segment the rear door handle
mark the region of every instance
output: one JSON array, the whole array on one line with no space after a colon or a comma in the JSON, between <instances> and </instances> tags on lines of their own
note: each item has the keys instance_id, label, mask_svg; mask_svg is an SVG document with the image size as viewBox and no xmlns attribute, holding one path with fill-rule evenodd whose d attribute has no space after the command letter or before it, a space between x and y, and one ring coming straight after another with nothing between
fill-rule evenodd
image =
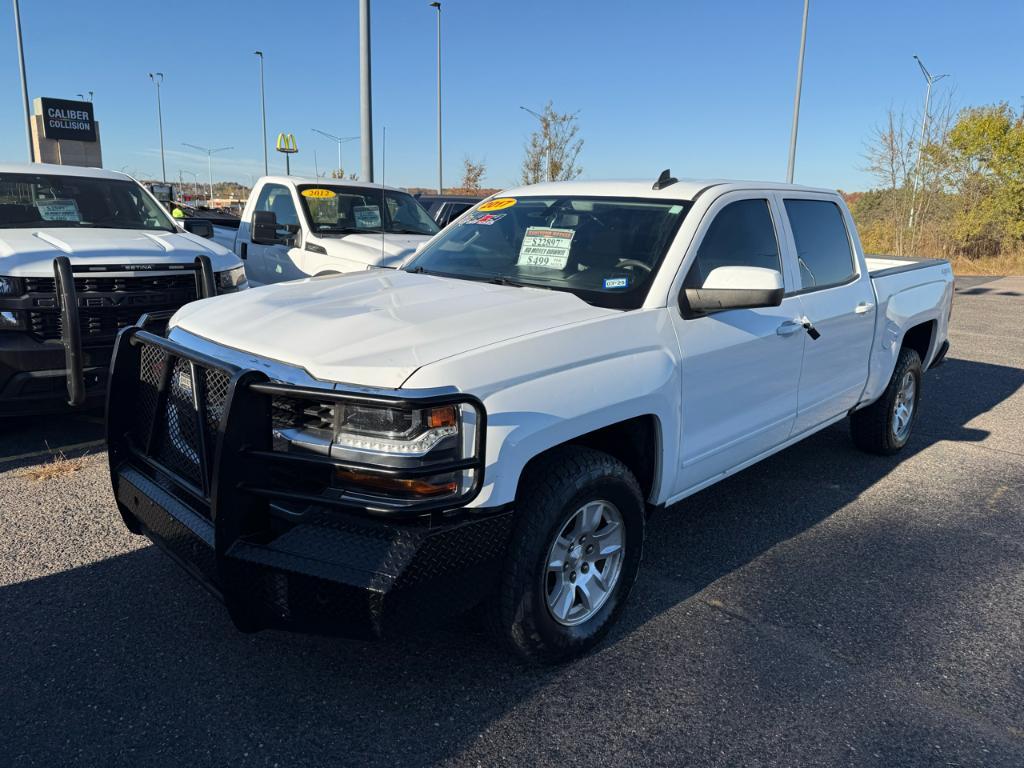
<instances>
[{"instance_id":1,"label":"rear door handle","mask_svg":"<svg viewBox=\"0 0 1024 768\"><path fill-rule=\"evenodd\" d=\"M776 333L780 336L789 336L800 331L804 330L804 325L801 319L784 321L777 329Z\"/></svg>"},{"instance_id":2,"label":"rear door handle","mask_svg":"<svg viewBox=\"0 0 1024 768\"><path fill-rule=\"evenodd\" d=\"M855 314L865 314L869 312L874 308L874 304L870 302L860 302L855 308Z\"/></svg>"}]
</instances>

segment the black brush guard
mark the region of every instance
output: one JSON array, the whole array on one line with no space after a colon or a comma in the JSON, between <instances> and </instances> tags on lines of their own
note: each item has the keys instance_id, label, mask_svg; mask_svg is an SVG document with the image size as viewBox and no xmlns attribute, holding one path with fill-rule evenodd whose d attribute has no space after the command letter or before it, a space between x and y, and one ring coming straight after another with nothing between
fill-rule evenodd
<instances>
[{"instance_id":1,"label":"black brush guard","mask_svg":"<svg viewBox=\"0 0 1024 768\"><path fill-rule=\"evenodd\" d=\"M415 399L300 387L272 382L263 372L241 369L196 353L144 329L166 318L144 316L138 325L120 332L111 366L107 411L110 470L115 497L125 523L133 532L146 534L223 601L237 627L246 630L274 627L359 636L376 636L472 608L492 587L509 539L511 509L463 509L478 493L483 480L485 413L478 399L461 394ZM477 450L471 459L432 464L428 469L397 469L343 461L320 455L275 451L272 420L273 400L278 397L422 407L470 403L477 411ZM330 496L312 487L339 468L403 478L473 469L473 486L456 499L390 502L344 491Z\"/></svg>"},{"instance_id":2,"label":"black brush guard","mask_svg":"<svg viewBox=\"0 0 1024 768\"><path fill-rule=\"evenodd\" d=\"M74 278L75 274L102 276L107 268L88 265L73 266L67 256L60 256L53 260L56 297L61 319L61 341L64 348L68 404L72 406L80 406L86 401L86 387L83 370L83 352L78 301ZM216 295L215 281L210 258L201 254L191 264L155 265L149 267L159 271L172 270L192 270L195 274L198 299L207 298Z\"/></svg>"}]
</instances>

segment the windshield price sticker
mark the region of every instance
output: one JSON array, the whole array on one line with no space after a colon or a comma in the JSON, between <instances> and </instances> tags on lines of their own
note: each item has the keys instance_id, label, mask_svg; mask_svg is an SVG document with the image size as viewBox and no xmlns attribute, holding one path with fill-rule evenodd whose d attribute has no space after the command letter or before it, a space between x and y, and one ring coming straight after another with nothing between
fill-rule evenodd
<instances>
[{"instance_id":1,"label":"windshield price sticker","mask_svg":"<svg viewBox=\"0 0 1024 768\"><path fill-rule=\"evenodd\" d=\"M517 265L522 266L536 266L562 270L566 265L575 231L570 229L561 229L541 227L528 227L525 233L518 258Z\"/></svg>"},{"instance_id":2,"label":"windshield price sticker","mask_svg":"<svg viewBox=\"0 0 1024 768\"><path fill-rule=\"evenodd\" d=\"M74 199L55 199L53 200L37 200L36 206L40 214L40 218L45 221L62 221L81 222L81 215L77 203Z\"/></svg>"},{"instance_id":3,"label":"windshield price sticker","mask_svg":"<svg viewBox=\"0 0 1024 768\"><path fill-rule=\"evenodd\" d=\"M377 206L353 206L353 213L356 225L361 228L381 228L381 219L380 208Z\"/></svg>"},{"instance_id":4,"label":"windshield price sticker","mask_svg":"<svg viewBox=\"0 0 1024 768\"><path fill-rule=\"evenodd\" d=\"M311 189L304 189L301 193L304 197L316 199L327 199L336 197L336 193L332 190L320 188L315 188Z\"/></svg>"},{"instance_id":5,"label":"windshield price sticker","mask_svg":"<svg viewBox=\"0 0 1024 768\"><path fill-rule=\"evenodd\" d=\"M515 198L497 198L481 204L477 210L485 212L501 210L516 205L517 201Z\"/></svg>"}]
</instances>

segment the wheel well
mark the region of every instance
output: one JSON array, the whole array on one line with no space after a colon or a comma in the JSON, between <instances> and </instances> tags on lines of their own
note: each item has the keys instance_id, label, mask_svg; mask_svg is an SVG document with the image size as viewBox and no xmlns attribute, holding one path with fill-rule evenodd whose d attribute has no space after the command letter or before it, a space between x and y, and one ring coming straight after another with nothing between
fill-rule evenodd
<instances>
[{"instance_id":1,"label":"wheel well","mask_svg":"<svg viewBox=\"0 0 1024 768\"><path fill-rule=\"evenodd\" d=\"M658 441L659 431L656 417L652 415L645 415L626 420L579 436L553 447L532 458L523 472L524 476L528 468L550 451L566 445L580 445L607 453L622 462L635 476L640 486L644 498L648 500L652 497L658 466Z\"/></svg>"},{"instance_id":2,"label":"wheel well","mask_svg":"<svg viewBox=\"0 0 1024 768\"><path fill-rule=\"evenodd\" d=\"M935 326L935 321L929 321L908 329L903 338L902 347L908 347L915 350L918 354L922 362L925 363L930 348Z\"/></svg>"}]
</instances>

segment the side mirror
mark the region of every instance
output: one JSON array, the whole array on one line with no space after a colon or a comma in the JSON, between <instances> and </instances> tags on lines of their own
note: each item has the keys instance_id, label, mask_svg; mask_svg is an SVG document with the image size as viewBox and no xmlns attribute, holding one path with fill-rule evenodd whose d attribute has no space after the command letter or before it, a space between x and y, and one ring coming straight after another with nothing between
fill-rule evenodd
<instances>
[{"instance_id":1,"label":"side mirror","mask_svg":"<svg viewBox=\"0 0 1024 768\"><path fill-rule=\"evenodd\" d=\"M680 296L680 306L684 316L693 316L730 309L771 307L780 305L784 296L784 285L781 273L776 270L758 267L726 266L713 269L700 288L685 288Z\"/></svg>"},{"instance_id":2,"label":"side mirror","mask_svg":"<svg viewBox=\"0 0 1024 768\"><path fill-rule=\"evenodd\" d=\"M180 221L185 230L193 234L209 239L214 238L214 231L212 222L206 219L198 218L186 218Z\"/></svg>"},{"instance_id":3,"label":"side mirror","mask_svg":"<svg viewBox=\"0 0 1024 768\"><path fill-rule=\"evenodd\" d=\"M251 239L254 244L267 245L275 245L280 243L281 241L278 235L278 228L276 216L275 212L263 211L256 211L253 215L251 226Z\"/></svg>"}]
</instances>

